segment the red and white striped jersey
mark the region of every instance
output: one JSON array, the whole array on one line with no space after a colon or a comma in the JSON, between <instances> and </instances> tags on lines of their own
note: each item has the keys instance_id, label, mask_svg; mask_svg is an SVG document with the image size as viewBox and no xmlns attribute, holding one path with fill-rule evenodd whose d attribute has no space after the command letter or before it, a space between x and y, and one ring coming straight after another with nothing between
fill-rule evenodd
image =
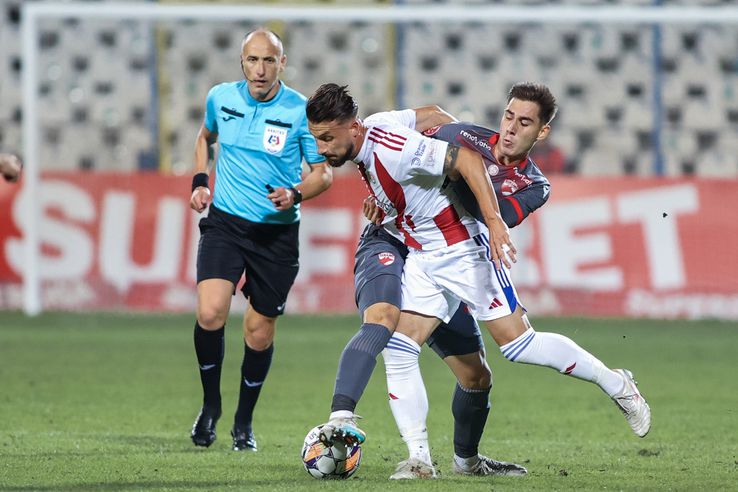
<instances>
[{"instance_id":1,"label":"red and white striped jersey","mask_svg":"<svg viewBox=\"0 0 738 492\"><path fill-rule=\"evenodd\" d=\"M408 127L411 119L414 127L414 110L411 115L406 111L383 112L372 115L363 120L367 129L364 142L357 156L354 160L378 205L384 212L383 224L385 230L402 241L409 247L420 250L432 250L452 245L477 235L480 231L479 224L461 205L453 189L445 185L444 164L448 143L427 137Z\"/></svg>"}]
</instances>

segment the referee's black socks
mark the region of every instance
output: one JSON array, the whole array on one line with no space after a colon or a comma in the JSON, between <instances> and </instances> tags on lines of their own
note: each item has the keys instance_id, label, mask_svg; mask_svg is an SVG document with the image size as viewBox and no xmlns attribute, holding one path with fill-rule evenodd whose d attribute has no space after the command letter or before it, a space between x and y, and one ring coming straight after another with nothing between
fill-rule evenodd
<instances>
[{"instance_id":1,"label":"referee's black socks","mask_svg":"<svg viewBox=\"0 0 738 492\"><path fill-rule=\"evenodd\" d=\"M205 330L196 321L194 331L194 343L199 366L200 376L203 389L203 406L219 412L221 408L220 381L222 364L224 355L224 327L214 330Z\"/></svg>"},{"instance_id":2,"label":"referee's black socks","mask_svg":"<svg viewBox=\"0 0 738 492\"><path fill-rule=\"evenodd\" d=\"M254 408L256 404L264 381L267 375L271 364L274 348L274 344L262 351L257 351L252 349L244 343L244 356L241 369L241 379L238 406L234 421L234 427L243 431L251 429L251 425Z\"/></svg>"}]
</instances>

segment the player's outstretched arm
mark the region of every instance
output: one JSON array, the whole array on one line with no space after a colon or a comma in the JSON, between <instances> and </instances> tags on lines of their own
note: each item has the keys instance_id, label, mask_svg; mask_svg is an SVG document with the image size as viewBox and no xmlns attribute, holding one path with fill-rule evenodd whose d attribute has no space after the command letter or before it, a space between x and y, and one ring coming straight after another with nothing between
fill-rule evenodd
<instances>
[{"instance_id":1,"label":"player's outstretched arm","mask_svg":"<svg viewBox=\"0 0 738 492\"><path fill-rule=\"evenodd\" d=\"M19 158L12 154L0 154L0 173L7 182L16 182L20 177L22 168L22 164Z\"/></svg>"},{"instance_id":2,"label":"player's outstretched arm","mask_svg":"<svg viewBox=\"0 0 738 492\"><path fill-rule=\"evenodd\" d=\"M209 147L217 140L217 134L209 131L203 123L197 135L195 146L195 168L190 205L192 209L199 213L203 211L208 206L212 200L208 179Z\"/></svg>"},{"instance_id":3,"label":"player's outstretched arm","mask_svg":"<svg viewBox=\"0 0 738 492\"><path fill-rule=\"evenodd\" d=\"M450 145L447 150L444 167L446 173L452 178L463 177L474 195L479 205L481 214L489 230L490 238L491 259L495 262L496 267L500 268L502 262L510 269L512 262L516 261L516 249L509 235L509 231L500 214L497 199L489 176L484 167L481 157L471 150ZM506 254L505 247L509 248Z\"/></svg>"},{"instance_id":4,"label":"player's outstretched arm","mask_svg":"<svg viewBox=\"0 0 738 492\"><path fill-rule=\"evenodd\" d=\"M436 126L458 121L455 117L438 106L436 105L429 105L420 107L414 109L416 117L415 131L422 132Z\"/></svg>"}]
</instances>

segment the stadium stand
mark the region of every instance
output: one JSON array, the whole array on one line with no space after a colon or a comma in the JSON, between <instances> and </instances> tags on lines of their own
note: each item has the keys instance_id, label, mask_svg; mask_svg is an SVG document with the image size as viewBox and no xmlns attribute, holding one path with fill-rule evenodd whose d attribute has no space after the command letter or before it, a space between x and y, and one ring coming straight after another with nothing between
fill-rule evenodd
<instances>
[{"instance_id":1,"label":"stadium stand","mask_svg":"<svg viewBox=\"0 0 738 492\"><path fill-rule=\"evenodd\" d=\"M593 175L654 174L655 131L660 131L665 175L738 176L738 58L738 30L736 26L668 25L659 26L605 25L489 25L481 23L414 23L392 26L364 23L322 23L269 24L283 34L289 59L283 80L307 95L325 80L349 84L365 112L437 103L456 115L493 127L499 123L505 90L515 81L532 80L548 84L559 98L561 111L550 141L566 155L566 171ZM241 77L236 59L242 35L257 25L248 23L78 21L69 19L42 23L39 86L44 170L84 169L111 170L157 169L178 173L189 173L194 138L201 121L202 104L208 89L216 82ZM20 152L21 93L20 0L0 3L0 60L3 76L0 80L0 149ZM651 0L559 0L556 5L652 5ZM458 5L544 5L544 0L452 0ZM664 0L663 5L731 5L729 0ZM440 3L409 0L409 5Z\"/></svg>"}]
</instances>

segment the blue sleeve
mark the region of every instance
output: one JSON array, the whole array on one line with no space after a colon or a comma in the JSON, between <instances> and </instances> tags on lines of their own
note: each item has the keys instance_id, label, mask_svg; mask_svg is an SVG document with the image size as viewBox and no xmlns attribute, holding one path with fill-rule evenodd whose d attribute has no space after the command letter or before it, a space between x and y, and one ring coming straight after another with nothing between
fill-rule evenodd
<instances>
[{"instance_id":1,"label":"blue sleeve","mask_svg":"<svg viewBox=\"0 0 738 492\"><path fill-rule=\"evenodd\" d=\"M204 125L209 132L213 133L218 133L217 120L217 105L215 101L215 96L214 94L217 87L218 86L214 86L209 92L207 96L206 103L206 108L204 120Z\"/></svg>"}]
</instances>

